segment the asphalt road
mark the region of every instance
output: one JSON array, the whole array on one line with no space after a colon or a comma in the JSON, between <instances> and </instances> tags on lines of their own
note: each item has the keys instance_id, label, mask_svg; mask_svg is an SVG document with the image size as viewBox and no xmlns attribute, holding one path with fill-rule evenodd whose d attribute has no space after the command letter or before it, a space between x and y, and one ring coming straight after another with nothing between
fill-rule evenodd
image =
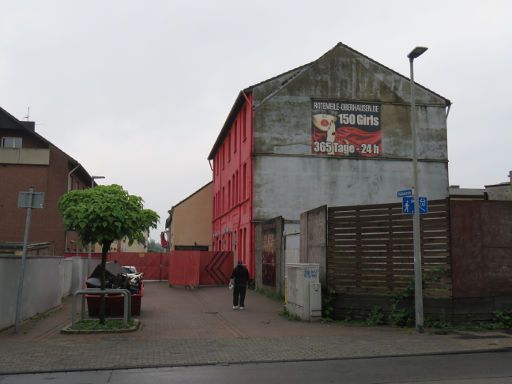
<instances>
[{"instance_id":1,"label":"asphalt road","mask_svg":"<svg viewBox=\"0 0 512 384\"><path fill-rule=\"evenodd\" d=\"M379 384L389 383L440 384L444 383L455 384L501 384L512 383L512 351L504 352L421 356L317 361L264 363L260 364L219 365L145 369L92 371L57 373L10 375L0 376L0 384L30 384L41 383L64 384L122 384L199 383L224 384L232 382L276 384L289 383L299 384L322 383Z\"/></svg>"}]
</instances>

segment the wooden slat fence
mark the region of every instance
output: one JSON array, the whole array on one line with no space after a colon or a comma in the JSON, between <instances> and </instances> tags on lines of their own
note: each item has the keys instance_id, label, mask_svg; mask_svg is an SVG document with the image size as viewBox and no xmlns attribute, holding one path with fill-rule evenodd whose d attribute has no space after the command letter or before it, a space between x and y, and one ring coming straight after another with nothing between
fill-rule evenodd
<instances>
[{"instance_id":1,"label":"wooden slat fence","mask_svg":"<svg viewBox=\"0 0 512 384\"><path fill-rule=\"evenodd\" d=\"M413 232L412 215L403 215L401 203L376 205L333 207L328 207L328 236L327 271L328 289L335 289L336 293L375 295L389 295L406 288L414 278ZM451 297L451 277L449 207L447 200L429 201L429 213L421 216L422 263L424 274L424 297ZM430 270L430 278L425 279L426 272ZM438 281L431 276L438 278L443 275Z\"/></svg>"}]
</instances>

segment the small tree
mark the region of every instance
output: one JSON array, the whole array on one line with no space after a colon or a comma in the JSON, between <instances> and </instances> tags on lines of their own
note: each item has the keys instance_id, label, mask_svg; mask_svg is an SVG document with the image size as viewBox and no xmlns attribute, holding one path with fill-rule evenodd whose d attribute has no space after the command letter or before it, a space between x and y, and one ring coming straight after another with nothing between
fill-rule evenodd
<instances>
[{"instance_id":1,"label":"small tree","mask_svg":"<svg viewBox=\"0 0 512 384\"><path fill-rule=\"evenodd\" d=\"M105 269L107 254L112 243L116 240L127 237L131 246L134 241L144 241L144 232L150 228L156 228L159 217L157 213L143 207L143 199L138 196L130 195L120 185L110 185L81 190L73 190L62 196L59 201L59 209L63 217L65 229L77 232L84 243L99 243L102 248L101 271L101 290L105 290ZM99 315L101 324L105 324L105 304L104 295L102 295Z\"/></svg>"},{"instance_id":2,"label":"small tree","mask_svg":"<svg viewBox=\"0 0 512 384\"><path fill-rule=\"evenodd\" d=\"M157 243L154 239L150 239L149 241L148 248L148 252L163 252L167 251L162 247L161 244Z\"/></svg>"}]
</instances>

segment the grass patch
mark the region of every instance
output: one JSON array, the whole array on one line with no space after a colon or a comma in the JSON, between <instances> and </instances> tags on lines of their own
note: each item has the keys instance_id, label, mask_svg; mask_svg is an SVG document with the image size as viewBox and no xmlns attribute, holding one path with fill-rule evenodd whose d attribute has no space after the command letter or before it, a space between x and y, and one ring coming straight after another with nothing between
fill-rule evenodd
<instances>
[{"instance_id":1,"label":"grass patch","mask_svg":"<svg viewBox=\"0 0 512 384\"><path fill-rule=\"evenodd\" d=\"M290 313L287 309L288 308L284 308L279 314L283 317L290 321L299 321L302 319L298 315Z\"/></svg>"},{"instance_id":2,"label":"grass patch","mask_svg":"<svg viewBox=\"0 0 512 384\"><path fill-rule=\"evenodd\" d=\"M256 292L266 297L278 302L283 302L283 298L276 293L273 289L266 288L262 287L264 288L259 287L261 288L256 288L255 291Z\"/></svg>"},{"instance_id":3,"label":"grass patch","mask_svg":"<svg viewBox=\"0 0 512 384\"><path fill-rule=\"evenodd\" d=\"M122 319L106 319L104 324L100 324L98 319L87 319L81 320L76 322L72 328L72 330L90 331L105 330L105 331L112 330L125 330L130 328L134 326L135 322L132 320L128 321L128 326L125 326Z\"/></svg>"},{"instance_id":4,"label":"grass patch","mask_svg":"<svg viewBox=\"0 0 512 384\"><path fill-rule=\"evenodd\" d=\"M43 320L49 317L50 315L50 311L46 311L48 312L38 313L30 318L30 320L34 321L38 321Z\"/></svg>"}]
</instances>

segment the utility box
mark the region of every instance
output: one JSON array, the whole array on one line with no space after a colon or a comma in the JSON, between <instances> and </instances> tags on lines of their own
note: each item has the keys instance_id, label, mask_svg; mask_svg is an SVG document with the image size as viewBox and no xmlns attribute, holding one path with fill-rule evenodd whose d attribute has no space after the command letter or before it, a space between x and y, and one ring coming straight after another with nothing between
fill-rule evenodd
<instances>
[{"instance_id":1,"label":"utility box","mask_svg":"<svg viewBox=\"0 0 512 384\"><path fill-rule=\"evenodd\" d=\"M297 263L289 263L287 267L286 302L286 309L290 314L298 316L303 320L313 321L321 319L321 285L319 282L319 264Z\"/></svg>"}]
</instances>

